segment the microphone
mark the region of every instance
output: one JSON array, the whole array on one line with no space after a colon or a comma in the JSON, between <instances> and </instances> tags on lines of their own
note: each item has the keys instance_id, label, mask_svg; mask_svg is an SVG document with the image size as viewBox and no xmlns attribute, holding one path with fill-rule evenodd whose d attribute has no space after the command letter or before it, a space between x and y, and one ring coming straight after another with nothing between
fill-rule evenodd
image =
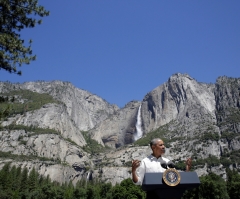
<instances>
[{"instance_id":1,"label":"microphone","mask_svg":"<svg viewBox=\"0 0 240 199\"><path fill-rule=\"evenodd\" d=\"M167 165L169 168L175 168L175 164L171 161L169 161Z\"/></svg>"},{"instance_id":2,"label":"microphone","mask_svg":"<svg viewBox=\"0 0 240 199\"><path fill-rule=\"evenodd\" d=\"M166 162L164 160L162 163L161 161L161 166L165 169L167 169L167 165L168 166Z\"/></svg>"}]
</instances>

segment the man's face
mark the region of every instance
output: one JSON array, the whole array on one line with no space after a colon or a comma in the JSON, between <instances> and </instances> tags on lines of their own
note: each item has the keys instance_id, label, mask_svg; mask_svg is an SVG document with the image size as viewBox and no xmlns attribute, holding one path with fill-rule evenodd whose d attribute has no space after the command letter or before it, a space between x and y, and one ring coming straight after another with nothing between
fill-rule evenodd
<instances>
[{"instance_id":1,"label":"man's face","mask_svg":"<svg viewBox=\"0 0 240 199\"><path fill-rule=\"evenodd\" d=\"M154 145L152 145L153 154L157 156L160 156L165 153L165 146L163 141L161 140L160 140Z\"/></svg>"}]
</instances>

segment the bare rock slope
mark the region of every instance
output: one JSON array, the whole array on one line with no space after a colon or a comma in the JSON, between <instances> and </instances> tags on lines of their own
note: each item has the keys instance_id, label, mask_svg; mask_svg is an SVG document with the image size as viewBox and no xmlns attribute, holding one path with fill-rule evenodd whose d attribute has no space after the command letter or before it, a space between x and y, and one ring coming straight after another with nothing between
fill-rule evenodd
<instances>
[{"instance_id":1,"label":"bare rock slope","mask_svg":"<svg viewBox=\"0 0 240 199\"><path fill-rule=\"evenodd\" d=\"M87 91L74 87L71 83L58 81L48 82L27 82L23 84L12 84L8 82L0 82L0 92L3 97L9 92L29 90L33 93L46 94L53 97L55 101L51 101L31 110L26 108L33 101L31 98L23 97L19 94L14 96L17 104L24 107L22 112L11 112L8 118L1 121L0 138L0 167L6 162L10 161L14 164L30 168L35 167L38 172L45 176L49 175L54 180L61 182L76 181L83 178L88 180L90 176L114 183L118 183L122 180L131 176L131 159L142 159L151 152L147 145L152 137L160 137L164 139L168 148L165 156L175 162L180 168L185 159L190 156L194 159L195 169L199 175L203 175L211 170L225 177L225 167L234 167L239 168L240 160L240 78L219 77L215 84L200 83L188 75L179 73L171 76L168 81L146 94L142 101L131 101L124 107L120 109L115 105L110 104L101 98ZM100 144L107 151L92 152L86 149L87 144L93 148ZM135 141L135 135L140 132L135 126L140 123L141 133L140 139ZM42 103L41 101L34 104Z\"/></svg>"}]
</instances>

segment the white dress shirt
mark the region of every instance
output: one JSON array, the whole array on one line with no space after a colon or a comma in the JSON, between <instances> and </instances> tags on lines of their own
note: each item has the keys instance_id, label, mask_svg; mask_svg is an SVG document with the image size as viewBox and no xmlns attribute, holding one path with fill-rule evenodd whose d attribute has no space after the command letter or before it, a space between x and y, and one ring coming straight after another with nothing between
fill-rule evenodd
<instances>
[{"instance_id":1,"label":"white dress shirt","mask_svg":"<svg viewBox=\"0 0 240 199\"><path fill-rule=\"evenodd\" d=\"M134 184L138 185L142 185L143 180L145 173L152 173L163 172L167 169L164 169L161 165L161 163L166 162L167 164L170 160L166 159L168 158L160 157L157 160L157 158L151 155L147 156L149 157L144 158L141 162L139 167L137 168L136 172L138 179L139 180L135 183Z\"/></svg>"}]
</instances>

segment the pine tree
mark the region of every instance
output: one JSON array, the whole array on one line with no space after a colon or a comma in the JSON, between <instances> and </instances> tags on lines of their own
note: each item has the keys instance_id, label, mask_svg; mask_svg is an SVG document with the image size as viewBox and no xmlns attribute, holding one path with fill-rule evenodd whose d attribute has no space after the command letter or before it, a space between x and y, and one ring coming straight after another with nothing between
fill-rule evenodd
<instances>
[{"instance_id":1,"label":"pine tree","mask_svg":"<svg viewBox=\"0 0 240 199\"><path fill-rule=\"evenodd\" d=\"M15 182L17 181L15 181L17 173L17 169L15 165L14 164L11 168L9 175L9 177L11 184L11 188L10 186L11 190L16 190L15 186Z\"/></svg>"},{"instance_id":2,"label":"pine tree","mask_svg":"<svg viewBox=\"0 0 240 199\"><path fill-rule=\"evenodd\" d=\"M21 38L19 33L22 29L27 28L33 28L37 24L41 24L41 20L36 18L36 16L41 17L48 16L49 12L45 10L43 6L38 6L38 0L1 0L0 3L0 69L3 69L11 73L15 73L21 76L21 71L16 68L19 67L23 64L28 64L32 61L36 59L36 55L32 55L31 44L31 39L28 46L25 46L25 42Z\"/></svg>"},{"instance_id":3,"label":"pine tree","mask_svg":"<svg viewBox=\"0 0 240 199\"><path fill-rule=\"evenodd\" d=\"M28 178L28 187L29 191L33 191L37 189L38 179L38 174L35 169L34 166L33 168L30 172Z\"/></svg>"},{"instance_id":4,"label":"pine tree","mask_svg":"<svg viewBox=\"0 0 240 199\"><path fill-rule=\"evenodd\" d=\"M102 198L107 198L107 196L111 194L112 184L110 183L102 183L101 185L101 189L100 194Z\"/></svg>"},{"instance_id":5,"label":"pine tree","mask_svg":"<svg viewBox=\"0 0 240 199\"><path fill-rule=\"evenodd\" d=\"M240 174L235 170L226 169L227 177L227 187L228 193L231 199L238 199L240 195Z\"/></svg>"},{"instance_id":6,"label":"pine tree","mask_svg":"<svg viewBox=\"0 0 240 199\"><path fill-rule=\"evenodd\" d=\"M10 174L10 163L6 163L3 167L0 173L0 186L3 190L7 190L10 186L11 188L11 184L9 176Z\"/></svg>"},{"instance_id":7,"label":"pine tree","mask_svg":"<svg viewBox=\"0 0 240 199\"><path fill-rule=\"evenodd\" d=\"M27 183L28 179L28 169L25 167L22 172L21 175L20 187L21 193L22 198L25 198L28 192L28 187Z\"/></svg>"},{"instance_id":8,"label":"pine tree","mask_svg":"<svg viewBox=\"0 0 240 199\"><path fill-rule=\"evenodd\" d=\"M21 189L20 188L21 179L21 175L22 171L21 166L18 166L16 174L15 182L14 186L16 187L13 187L17 190Z\"/></svg>"},{"instance_id":9,"label":"pine tree","mask_svg":"<svg viewBox=\"0 0 240 199\"><path fill-rule=\"evenodd\" d=\"M71 199L73 197L74 191L74 187L71 181L69 182L67 188L65 185L65 189L64 198L67 199Z\"/></svg>"},{"instance_id":10,"label":"pine tree","mask_svg":"<svg viewBox=\"0 0 240 199\"><path fill-rule=\"evenodd\" d=\"M201 184L199 188L200 196L199 198L212 199L229 199L229 196L227 192L226 182L219 176L214 173L210 172L207 176L200 177Z\"/></svg>"}]
</instances>

